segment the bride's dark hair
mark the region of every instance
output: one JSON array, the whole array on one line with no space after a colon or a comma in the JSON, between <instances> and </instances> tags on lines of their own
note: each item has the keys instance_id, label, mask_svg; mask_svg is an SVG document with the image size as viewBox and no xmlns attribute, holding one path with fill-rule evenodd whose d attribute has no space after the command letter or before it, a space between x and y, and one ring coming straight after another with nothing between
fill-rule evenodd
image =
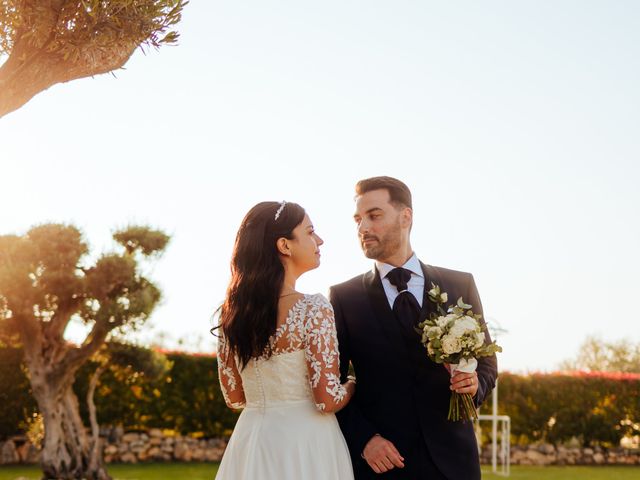
<instances>
[{"instance_id":1,"label":"bride's dark hair","mask_svg":"<svg viewBox=\"0 0 640 480\"><path fill-rule=\"evenodd\" d=\"M251 358L272 354L269 339L276 332L278 304L285 273L276 244L279 238L293 239L293 230L304 220L305 210L296 203L261 202L254 206L244 218L236 236L231 262L231 278L223 305L220 308L220 326L230 351L238 356L240 368L244 368Z\"/></svg>"}]
</instances>

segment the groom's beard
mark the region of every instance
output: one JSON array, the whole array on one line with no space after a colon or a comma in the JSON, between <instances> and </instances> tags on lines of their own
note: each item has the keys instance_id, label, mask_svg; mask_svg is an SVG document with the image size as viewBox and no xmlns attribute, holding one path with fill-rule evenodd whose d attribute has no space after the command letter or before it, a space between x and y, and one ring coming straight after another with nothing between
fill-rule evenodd
<instances>
[{"instance_id":1,"label":"groom's beard","mask_svg":"<svg viewBox=\"0 0 640 480\"><path fill-rule=\"evenodd\" d=\"M389 230L381 237L373 235L365 235L360 238L361 247L366 257L375 260L384 260L390 257L401 248L401 234L400 219L398 218L397 222L389 228ZM369 243L364 243L368 240L373 240Z\"/></svg>"}]
</instances>

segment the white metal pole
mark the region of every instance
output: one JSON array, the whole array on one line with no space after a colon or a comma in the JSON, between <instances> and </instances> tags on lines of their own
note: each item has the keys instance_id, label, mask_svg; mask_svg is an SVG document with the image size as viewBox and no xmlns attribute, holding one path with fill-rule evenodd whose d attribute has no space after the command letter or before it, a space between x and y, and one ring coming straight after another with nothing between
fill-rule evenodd
<instances>
[{"instance_id":1,"label":"white metal pole","mask_svg":"<svg viewBox=\"0 0 640 480\"><path fill-rule=\"evenodd\" d=\"M498 413L498 382L496 379L496 384L492 393L492 459L492 472L497 472L497 425L498 421L497 417Z\"/></svg>"}]
</instances>

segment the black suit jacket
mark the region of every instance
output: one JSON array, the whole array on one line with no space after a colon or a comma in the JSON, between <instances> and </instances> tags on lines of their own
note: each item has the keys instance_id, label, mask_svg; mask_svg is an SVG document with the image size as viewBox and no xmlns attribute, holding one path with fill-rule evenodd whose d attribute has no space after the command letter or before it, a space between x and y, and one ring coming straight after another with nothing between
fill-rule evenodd
<instances>
[{"instance_id":1,"label":"black suit jacket","mask_svg":"<svg viewBox=\"0 0 640 480\"><path fill-rule=\"evenodd\" d=\"M405 336L390 307L378 273L374 270L330 288L330 300L334 308L339 343L342 381L346 380L349 364L353 365L357 380L356 392L352 400L337 416L350 450L357 479L379 478L360 455L369 439L377 433L393 442L405 460L405 469L393 469L387 476L395 478L418 478L415 472L423 471L419 463L424 461L424 455L419 454L421 448L426 448L433 462L447 479L480 480L480 471L476 439L471 422L452 422L447 420L450 396L450 375L443 365L430 361L417 333L414 342ZM434 306L428 299L427 293L433 283L440 285L442 291L448 293L449 302L455 302L460 296L473 306L474 313L484 313L472 274L421 264L425 277L425 290L423 296L421 319L426 317ZM480 386L475 399L478 406L493 389L497 376L497 362L495 356L479 359L477 371ZM486 341L491 341L485 326Z\"/></svg>"}]
</instances>

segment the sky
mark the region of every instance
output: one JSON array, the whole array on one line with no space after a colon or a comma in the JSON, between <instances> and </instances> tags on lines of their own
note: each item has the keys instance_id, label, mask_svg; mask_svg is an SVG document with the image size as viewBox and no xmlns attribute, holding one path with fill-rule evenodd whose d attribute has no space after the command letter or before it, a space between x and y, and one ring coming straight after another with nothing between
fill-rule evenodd
<instances>
[{"instance_id":1,"label":"sky","mask_svg":"<svg viewBox=\"0 0 640 480\"><path fill-rule=\"evenodd\" d=\"M424 262L473 273L489 323L506 330L497 337L505 351L499 356L500 369L523 372L555 370L562 360L573 357L586 336L640 342L640 275L640 4L632 1L479 2L377 1L192 1L184 10L179 46L135 53L122 71L51 87L17 111L0 119L0 234L25 233L32 225L48 222L72 223L81 228L96 255L113 250L112 231L130 224L149 224L173 236L166 253L149 270L165 296L144 330L133 336L137 341L206 352L216 350L209 332L212 312L224 298L233 241L242 217L255 203L265 200L292 200L305 207L324 242L321 268L305 274L298 282L299 291L327 293L328 287L372 268L359 248L354 220L354 183L369 176L392 175L406 182L415 196L412 247ZM70 339L81 338L82 328L73 324L67 333Z\"/></svg>"}]
</instances>

